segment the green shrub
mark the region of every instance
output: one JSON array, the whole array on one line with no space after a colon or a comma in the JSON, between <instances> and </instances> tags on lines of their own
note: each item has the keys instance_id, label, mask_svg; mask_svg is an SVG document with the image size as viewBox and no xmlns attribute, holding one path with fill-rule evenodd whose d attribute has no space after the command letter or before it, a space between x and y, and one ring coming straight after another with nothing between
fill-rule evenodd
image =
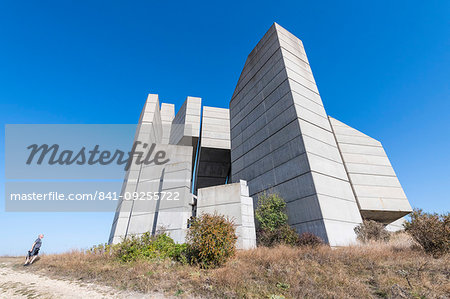
<instances>
[{"instance_id":1,"label":"green shrub","mask_svg":"<svg viewBox=\"0 0 450 299\"><path fill-rule=\"evenodd\" d=\"M235 244L237 239L233 222L223 216L215 214L203 214L193 220L187 234L187 250L189 259L192 264L197 264L204 268L212 268L217 267L223 264L231 257L235 255Z\"/></svg>"},{"instance_id":2,"label":"green shrub","mask_svg":"<svg viewBox=\"0 0 450 299\"><path fill-rule=\"evenodd\" d=\"M443 214L429 213L424 212L420 209L415 209L410 215L410 220L405 222L404 226L407 233L409 233L423 248L426 252L436 256L436 257L450 252L450 213Z\"/></svg>"},{"instance_id":3,"label":"green shrub","mask_svg":"<svg viewBox=\"0 0 450 299\"><path fill-rule=\"evenodd\" d=\"M323 240L319 237L313 234L314 233L304 232L306 233L302 233L299 237L297 243L298 246L307 246L314 247L325 244L324 243Z\"/></svg>"},{"instance_id":4,"label":"green shrub","mask_svg":"<svg viewBox=\"0 0 450 299\"><path fill-rule=\"evenodd\" d=\"M355 234L356 232L357 239L365 243L372 240L375 241L388 241L390 238L390 234L385 228L384 224L371 220L364 220L361 224L354 228Z\"/></svg>"},{"instance_id":5,"label":"green shrub","mask_svg":"<svg viewBox=\"0 0 450 299\"><path fill-rule=\"evenodd\" d=\"M100 245L92 247L88 252L95 254L106 254L111 255L124 262L128 262L140 259L161 259L170 258L174 260L182 262L186 260L186 244L177 244L165 233L153 235L147 232L140 236L135 236L133 235L114 245Z\"/></svg>"},{"instance_id":6,"label":"green shrub","mask_svg":"<svg viewBox=\"0 0 450 299\"><path fill-rule=\"evenodd\" d=\"M259 227L257 231L257 241L258 245L266 246L270 247L282 244L294 246L299 244L299 237L296 231L288 225L288 217L286 213L286 203L278 194L264 194L259 197L257 208L255 212L255 218L257 219Z\"/></svg>"},{"instance_id":7,"label":"green shrub","mask_svg":"<svg viewBox=\"0 0 450 299\"><path fill-rule=\"evenodd\" d=\"M121 242L113 246L113 255L117 258L125 262L132 261L144 256L143 251L147 251L150 244L148 241L149 237L149 233L145 233L145 234L139 237L133 235L125 239Z\"/></svg>"},{"instance_id":8,"label":"green shrub","mask_svg":"<svg viewBox=\"0 0 450 299\"><path fill-rule=\"evenodd\" d=\"M185 254L187 246L186 244L176 244L173 239L168 236L168 235L164 233L156 236L156 238L153 243L156 250L159 254L160 257L165 258L170 258L174 260L181 261L185 261Z\"/></svg>"},{"instance_id":9,"label":"green shrub","mask_svg":"<svg viewBox=\"0 0 450 299\"><path fill-rule=\"evenodd\" d=\"M259 197L258 202L257 208L255 212L255 217L257 220L262 231L266 231L268 230L272 231L277 229L287 224L288 217L285 211L286 207L286 203L281 197L276 194L264 194Z\"/></svg>"},{"instance_id":10,"label":"green shrub","mask_svg":"<svg viewBox=\"0 0 450 299\"><path fill-rule=\"evenodd\" d=\"M91 254L102 255L111 255L112 253L113 245L110 245L105 243L105 244L94 245L94 246L87 250L87 252Z\"/></svg>"}]
</instances>

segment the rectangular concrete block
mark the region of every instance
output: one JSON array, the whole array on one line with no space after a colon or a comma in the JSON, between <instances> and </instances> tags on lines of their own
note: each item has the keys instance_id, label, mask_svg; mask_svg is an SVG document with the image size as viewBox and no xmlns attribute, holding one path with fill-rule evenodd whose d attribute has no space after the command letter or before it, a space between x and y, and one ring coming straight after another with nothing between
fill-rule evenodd
<instances>
[{"instance_id":1,"label":"rectangular concrete block","mask_svg":"<svg viewBox=\"0 0 450 299\"><path fill-rule=\"evenodd\" d=\"M345 163L354 163L365 164L374 165L387 166L391 166L390 162L388 158L384 156L379 156L360 154L355 154L345 153L347 154L343 155L343 159Z\"/></svg>"},{"instance_id":2,"label":"rectangular concrete block","mask_svg":"<svg viewBox=\"0 0 450 299\"><path fill-rule=\"evenodd\" d=\"M361 203L360 205L362 211L370 211L375 214L378 212L391 211L400 212L404 212L403 216L411 211L411 207L408 201L403 198L394 198L372 197L365 197L359 196L358 199ZM390 222L395 221L394 219ZM397 219L400 217L396 218Z\"/></svg>"},{"instance_id":3,"label":"rectangular concrete block","mask_svg":"<svg viewBox=\"0 0 450 299\"><path fill-rule=\"evenodd\" d=\"M395 172L391 166L383 165L373 165L356 163L352 163L346 162L345 164L348 172L350 173L363 174L383 175L390 176L395 176Z\"/></svg>"},{"instance_id":4,"label":"rectangular concrete block","mask_svg":"<svg viewBox=\"0 0 450 299\"><path fill-rule=\"evenodd\" d=\"M386 153L385 153L383 148L379 146L362 145L341 143L340 145L340 149L342 153L347 153L362 154L369 155L382 156L386 156Z\"/></svg>"},{"instance_id":5,"label":"rectangular concrete block","mask_svg":"<svg viewBox=\"0 0 450 299\"><path fill-rule=\"evenodd\" d=\"M358 185L375 186L381 186L401 188L400 182L396 176L379 175L371 174L364 174L350 173L350 177L352 182L352 184Z\"/></svg>"},{"instance_id":6,"label":"rectangular concrete block","mask_svg":"<svg viewBox=\"0 0 450 299\"><path fill-rule=\"evenodd\" d=\"M238 249L250 249L256 247L256 235L253 214L253 203L250 197L248 197L249 192L246 181L240 181L237 183L198 189L197 210L197 215L201 215L205 213L223 215L233 221L236 229L236 234L238 238L236 245Z\"/></svg>"}]
</instances>

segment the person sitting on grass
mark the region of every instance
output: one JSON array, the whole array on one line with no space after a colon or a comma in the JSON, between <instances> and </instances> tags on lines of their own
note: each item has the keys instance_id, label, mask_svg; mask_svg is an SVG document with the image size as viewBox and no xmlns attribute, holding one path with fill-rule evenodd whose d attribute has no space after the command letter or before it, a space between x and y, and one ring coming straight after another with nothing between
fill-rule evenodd
<instances>
[{"instance_id":1,"label":"person sitting on grass","mask_svg":"<svg viewBox=\"0 0 450 299\"><path fill-rule=\"evenodd\" d=\"M40 248L42 244L42 240L44 236L43 234L40 234L33 244L30 251L28 251L28 253L25 264L23 265L25 266L29 264L31 265L37 257L39 253Z\"/></svg>"}]
</instances>

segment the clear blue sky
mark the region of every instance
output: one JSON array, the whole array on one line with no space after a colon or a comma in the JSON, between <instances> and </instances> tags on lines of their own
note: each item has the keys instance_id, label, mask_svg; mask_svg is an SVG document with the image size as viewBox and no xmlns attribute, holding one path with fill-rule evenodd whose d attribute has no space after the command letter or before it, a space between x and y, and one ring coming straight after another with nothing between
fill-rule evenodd
<instances>
[{"instance_id":1,"label":"clear blue sky","mask_svg":"<svg viewBox=\"0 0 450 299\"><path fill-rule=\"evenodd\" d=\"M278 23L303 40L325 107L330 115L382 141L412 206L438 212L450 211L450 120L449 75L450 1L291 1L224 2L122 1L4 1L0 2L0 116L2 124L15 123L136 123L147 93L158 93L162 101L175 103L178 109L187 95L202 97L205 105L227 107L246 57L273 22ZM4 213L4 172L0 176L0 229L1 233L0 254L25 254L38 232L46 234L43 247L44 252L58 252L73 248L84 248L107 240L114 213ZM0 166L4 168L4 137L1 133Z\"/></svg>"}]
</instances>

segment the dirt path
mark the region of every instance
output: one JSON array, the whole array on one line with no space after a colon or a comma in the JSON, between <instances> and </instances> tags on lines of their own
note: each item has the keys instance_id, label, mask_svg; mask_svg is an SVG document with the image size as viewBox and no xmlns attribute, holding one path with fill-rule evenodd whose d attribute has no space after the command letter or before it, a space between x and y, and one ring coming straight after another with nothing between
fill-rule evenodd
<instances>
[{"instance_id":1,"label":"dirt path","mask_svg":"<svg viewBox=\"0 0 450 299\"><path fill-rule=\"evenodd\" d=\"M116 290L110 287L97 285L92 283L87 283L51 278L41 275L33 273L27 271L27 267L22 266L23 259L4 257L0 257L0 298L87 298L91 299L104 298L166 298L161 294L143 294Z\"/></svg>"}]
</instances>

